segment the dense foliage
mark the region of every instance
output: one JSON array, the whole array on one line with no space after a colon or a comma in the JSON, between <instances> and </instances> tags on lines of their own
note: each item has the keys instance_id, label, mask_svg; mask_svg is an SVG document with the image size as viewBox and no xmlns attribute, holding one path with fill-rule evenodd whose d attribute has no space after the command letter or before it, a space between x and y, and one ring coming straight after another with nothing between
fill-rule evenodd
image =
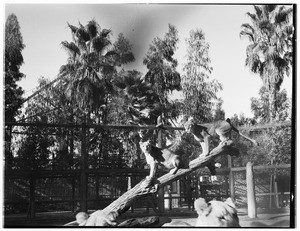
<instances>
[{"instance_id":1,"label":"dense foliage","mask_svg":"<svg viewBox=\"0 0 300 231\"><path fill-rule=\"evenodd\" d=\"M187 55L186 62L184 65L184 71L185 73L182 77L182 88L184 96L182 107L183 114L186 114L194 117L197 121L202 122L209 122L213 120L213 113L214 101L218 100L217 96L217 92L222 89L222 85L216 80L211 80L209 75L212 71L212 67L210 65L211 61L209 57L209 44L205 40L205 36L202 30L196 29L198 30L190 30L190 37L186 39L187 47ZM218 106L220 110L220 102L217 106Z\"/></svg>"},{"instance_id":2,"label":"dense foliage","mask_svg":"<svg viewBox=\"0 0 300 231\"><path fill-rule=\"evenodd\" d=\"M268 117L271 121L276 120L276 115L277 107L276 102L277 94L285 77L290 75L290 70L292 66L293 58L293 43L294 29L292 19L293 9L290 7L274 5L254 6L255 13L247 13L251 21L251 23L242 24L241 29L240 36L248 38L250 43L247 47L246 52L246 66L249 67L250 71L259 75L263 82L265 89L268 93L269 101L269 111L270 115Z\"/></svg>"},{"instance_id":3,"label":"dense foliage","mask_svg":"<svg viewBox=\"0 0 300 231\"><path fill-rule=\"evenodd\" d=\"M22 97L23 91L21 87L17 85L17 82L21 80L24 76L24 74L20 72L20 68L24 61L22 55L22 51L25 47L22 36L19 23L16 15L12 14L7 17L5 28L5 88L5 121L15 121L15 117L20 113L20 109L22 102Z\"/></svg>"}]
</instances>

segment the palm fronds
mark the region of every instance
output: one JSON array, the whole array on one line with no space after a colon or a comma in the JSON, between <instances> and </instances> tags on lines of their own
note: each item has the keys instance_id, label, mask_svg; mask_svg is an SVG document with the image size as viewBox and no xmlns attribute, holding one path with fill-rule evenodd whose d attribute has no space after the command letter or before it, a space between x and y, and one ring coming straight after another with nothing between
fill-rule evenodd
<instances>
[{"instance_id":1,"label":"palm fronds","mask_svg":"<svg viewBox=\"0 0 300 231\"><path fill-rule=\"evenodd\" d=\"M129 51L122 46L122 41L120 44L120 49L116 50L111 46L111 42L109 36L112 33L110 29L101 29L97 22L93 19L84 26L79 22L79 26L74 26L68 23L68 26L72 32L73 40L72 42L63 41L61 44L63 48L67 51L69 56L67 64L62 66L60 70L61 74L69 78L67 90L67 95L73 98L82 110L95 110L107 102L107 97L114 92L114 88L112 80L113 76L116 72L116 65L120 65L125 62L120 55L123 51L130 53ZM126 57L126 60L132 61L134 57Z\"/></svg>"},{"instance_id":2,"label":"palm fronds","mask_svg":"<svg viewBox=\"0 0 300 231\"><path fill-rule=\"evenodd\" d=\"M72 58L73 59L75 60L76 56L81 54L80 50L76 45L74 42L70 42L70 43L66 41L62 41L64 42L61 42L62 47L67 51Z\"/></svg>"},{"instance_id":3,"label":"palm fronds","mask_svg":"<svg viewBox=\"0 0 300 231\"><path fill-rule=\"evenodd\" d=\"M101 32L101 36L106 37L111 33L111 30L109 29L103 29Z\"/></svg>"},{"instance_id":4,"label":"palm fronds","mask_svg":"<svg viewBox=\"0 0 300 231\"><path fill-rule=\"evenodd\" d=\"M98 29L100 28L96 21L95 20L91 20L91 22L90 20L86 26L86 30L90 37L91 38L92 38L96 37L98 33Z\"/></svg>"}]
</instances>

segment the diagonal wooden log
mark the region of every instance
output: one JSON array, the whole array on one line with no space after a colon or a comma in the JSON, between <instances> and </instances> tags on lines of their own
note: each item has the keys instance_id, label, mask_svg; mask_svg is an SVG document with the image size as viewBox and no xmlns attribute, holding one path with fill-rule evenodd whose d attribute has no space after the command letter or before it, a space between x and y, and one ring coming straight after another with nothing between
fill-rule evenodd
<instances>
[{"instance_id":1,"label":"diagonal wooden log","mask_svg":"<svg viewBox=\"0 0 300 231\"><path fill-rule=\"evenodd\" d=\"M134 201L138 199L157 192L157 187L154 186L146 188L142 186L145 184L145 180L140 181L136 186L125 193L120 197L109 205L103 210L99 210L91 214L87 223L91 226L101 226L101 222L100 224L99 221L104 220L99 216L103 216L112 212L117 212L118 215L120 215L128 210L130 206ZM220 155L239 155L239 150L233 146L233 141L229 140L228 141L222 142L215 148L206 156L200 156L189 163L189 168L185 169L179 169L176 174L168 173L164 175L157 179L158 187L163 187L163 186L183 177L199 168L206 166L208 162Z\"/></svg>"}]
</instances>

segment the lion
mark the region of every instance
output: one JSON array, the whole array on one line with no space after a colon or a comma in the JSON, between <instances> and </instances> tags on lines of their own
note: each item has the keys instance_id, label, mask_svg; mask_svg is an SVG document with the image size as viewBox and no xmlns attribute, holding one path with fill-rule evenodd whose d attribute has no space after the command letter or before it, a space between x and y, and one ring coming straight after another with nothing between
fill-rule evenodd
<instances>
[{"instance_id":1,"label":"lion","mask_svg":"<svg viewBox=\"0 0 300 231\"><path fill-rule=\"evenodd\" d=\"M225 202L213 200L207 203L204 198L198 198L194 203L195 209L198 215L196 222L189 221L189 219L185 219L185 221L175 220L162 226L167 227L222 227L241 227L239 223L239 219L237 215L237 211L233 202L230 197Z\"/></svg>"},{"instance_id":2,"label":"lion","mask_svg":"<svg viewBox=\"0 0 300 231\"><path fill-rule=\"evenodd\" d=\"M194 203L195 210L197 211L198 217L195 226L198 227L240 227L239 220L235 206L231 198L229 198L225 201L224 202L213 200L207 203L206 203L205 199L201 198L198 198Z\"/></svg>"},{"instance_id":3,"label":"lion","mask_svg":"<svg viewBox=\"0 0 300 231\"><path fill-rule=\"evenodd\" d=\"M193 118L191 116L186 123L184 125L185 129L187 133L191 133L194 136L195 140L199 142L203 150L203 155L208 156L210 152L210 150L209 146L211 137L219 137L220 141L223 142L230 140L232 131L234 131L239 135L252 142L255 146L259 146L258 142L243 134L235 127L232 124L229 118L223 121L223 120L212 122L213 123L199 124L195 123Z\"/></svg>"},{"instance_id":4,"label":"lion","mask_svg":"<svg viewBox=\"0 0 300 231\"><path fill-rule=\"evenodd\" d=\"M79 212L76 216L76 221L75 221L65 224L65 226L102 226L106 227L115 226L117 225L116 218L118 217L118 213L116 211L112 211L108 213L105 213L101 210L99 210L89 215L85 212Z\"/></svg>"}]
</instances>

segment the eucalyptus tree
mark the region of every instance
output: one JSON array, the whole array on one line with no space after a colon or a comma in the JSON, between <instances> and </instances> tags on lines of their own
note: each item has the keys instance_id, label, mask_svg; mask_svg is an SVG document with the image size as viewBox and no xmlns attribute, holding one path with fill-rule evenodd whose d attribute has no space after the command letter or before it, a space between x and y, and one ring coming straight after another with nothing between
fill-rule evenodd
<instances>
[{"instance_id":1,"label":"eucalyptus tree","mask_svg":"<svg viewBox=\"0 0 300 231\"><path fill-rule=\"evenodd\" d=\"M292 18L293 10L290 6L272 5L264 5L260 6L254 5L254 13L246 12L250 19L251 23L242 24L241 29L240 36L248 38L250 43L247 47L246 52L246 66L249 67L250 71L259 75L262 80L265 87L269 94L269 111L270 115L269 117L271 121L275 120L276 114L276 97L278 92L285 77L290 75L290 71L293 60L293 38L294 30Z\"/></svg>"},{"instance_id":2,"label":"eucalyptus tree","mask_svg":"<svg viewBox=\"0 0 300 231\"><path fill-rule=\"evenodd\" d=\"M22 51L25 47L18 20L16 14L10 14L7 18L5 25L5 34L4 69L4 102L5 112L4 116L5 122L11 122L15 121L15 117L20 114L20 109L22 105L23 99L22 97L23 93L23 89L16 83L26 76L20 72L20 68L24 61L23 58ZM11 168L13 164L13 157L11 149L11 135L9 129L5 131L5 168Z\"/></svg>"},{"instance_id":3,"label":"eucalyptus tree","mask_svg":"<svg viewBox=\"0 0 300 231\"><path fill-rule=\"evenodd\" d=\"M159 97L159 101L157 106L161 108L160 114L165 111L168 106L169 102L168 97L169 93L175 90L181 90L180 79L180 75L177 71L176 68L178 64L176 59L173 57L175 52L177 48L178 38L178 32L174 25L168 24L168 31L163 38L156 37L153 41L149 48L143 61L144 65L146 65L148 70L144 78L146 83L151 86L155 94Z\"/></svg>"},{"instance_id":4,"label":"eucalyptus tree","mask_svg":"<svg viewBox=\"0 0 300 231\"><path fill-rule=\"evenodd\" d=\"M213 69L211 66L211 61L209 57L209 44L205 40L205 36L204 32L200 29L190 30L190 37L186 39L187 49L186 58L186 62L183 69L184 73L181 80L182 89L184 97L183 106L184 115L185 114L195 117L198 121L203 122L207 122L213 119L212 109L215 105L219 111L220 110L222 101L220 101L216 95L218 91L222 89L222 85L216 80L210 80L210 75Z\"/></svg>"},{"instance_id":5,"label":"eucalyptus tree","mask_svg":"<svg viewBox=\"0 0 300 231\"><path fill-rule=\"evenodd\" d=\"M6 20L5 29L5 121L15 121L15 116L20 113L20 108L22 104L22 99L23 91L21 87L17 85L17 81L20 81L25 75L20 72L20 67L24 62L22 54L22 51L25 47L18 20L16 14L10 14Z\"/></svg>"}]
</instances>

